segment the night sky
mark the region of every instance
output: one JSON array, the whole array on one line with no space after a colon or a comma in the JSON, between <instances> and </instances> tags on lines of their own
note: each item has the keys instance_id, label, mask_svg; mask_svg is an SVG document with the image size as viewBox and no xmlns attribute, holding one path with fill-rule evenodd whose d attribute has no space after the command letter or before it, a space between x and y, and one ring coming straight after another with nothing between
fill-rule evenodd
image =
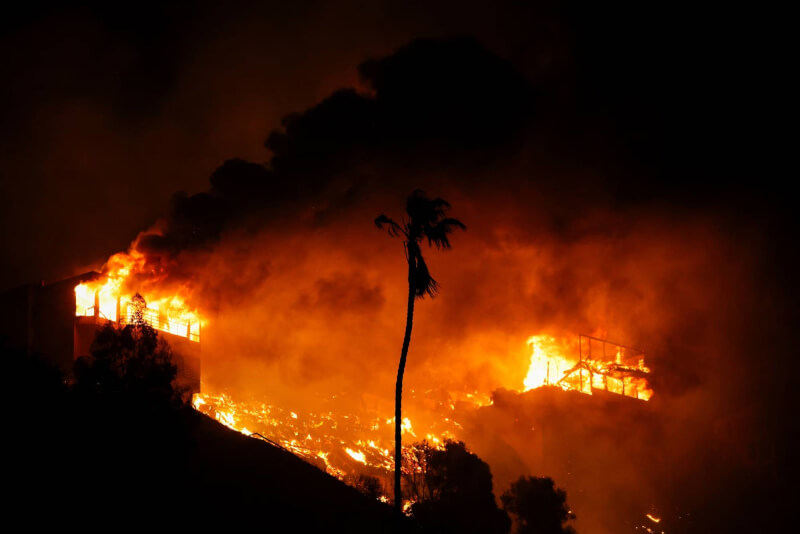
<instances>
[{"instance_id":1,"label":"night sky","mask_svg":"<svg viewBox=\"0 0 800 534\"><path fill-rule=\"evenodd\" d=\"M206 2L169 2L159 6L122 8L98 2L65 6L60 3L11 8L2 21L2 137L3 261L0 277L5 287L37 279L56 279L103 260L111 250L121 250L161 213L172 193L204 191L213 170L229 157L267 163L271 155L262 144L284 115L313 106L337 88L358 85L357 65L369 57L380 57L419 37L473 36L510 63L534 85L543 102L541 111L562 125L562 134L578 136L592 129L619 146L626 166L645 166L654 173L646 179L615 177L605 190L617 199L647 195L679 194L688 201L724 195L743 180L763 188L763 179L748 174L739 162L753 150L733 129L750 120L748 85L754 61L746 38L725 24L725 14L665 5L645 9L637 3L592 9L568 2L478 4L469 2L417 3L368 2L239 4L230 7Z\"/></svg>"},{"instance_id":2,"label":"night sky","mask_svg":"<svg viewBox=\"0 0 800 534\"><path fill-rule=\"evenodd\" d=\"M753 15L672 3L485 2L346 2L211 3L207 2L38 4L12 7L0 20L0 199L1 290L40 280L55 280L100 267L111 254L134 246L170 271L172 281L194 280L199 304L225 318L226 305L263 277L293 283L269 243L291 252L298 242L355 255L375 215L401 209L404 196L417 186L447 197L468 227L467 249L440 274L446 296L448 274L461 265L465 273L450 276L450 294L484 303L484 309L517 317L497 325L469 307L436 303L455 317L443 336L464 336L458 324L519 331L525 309L540 323L571 331L596 326L601 315L619 322L602 327L665 348L653 358L662 372L653 380L686 411L697 388L713 422L726 413L740 413L770 474L759 499L791 503L786 493L795 419L790 377L796 376L796 214L785 172L775 171L767 124L777 104L771 96L770 60ZM321 278L298 300L286 300L289 310L348 308L354 314L373 314L394 298L377 279L377 266L366 261L351 273L368 284ZM510 289L492 286L505 275L478 274L497 240L542 248L556 266L536 280L536 296L504 308ZM599 270L588 272L573 265L592 262L595 253L619 259L621 267L603 288L622 295L611 315L598 312L575 287L598 288ZM313 381L327 369L311 371L303 351L283 371ZM651 319L641 319L646 306L660 299L665 308ZM386 258L391 242L369 251L370 258ZM298 264L310 269L316 264L299 253ZM475 367L463 379L476 381L482 370Z\"/></svg>"}]
</instances>

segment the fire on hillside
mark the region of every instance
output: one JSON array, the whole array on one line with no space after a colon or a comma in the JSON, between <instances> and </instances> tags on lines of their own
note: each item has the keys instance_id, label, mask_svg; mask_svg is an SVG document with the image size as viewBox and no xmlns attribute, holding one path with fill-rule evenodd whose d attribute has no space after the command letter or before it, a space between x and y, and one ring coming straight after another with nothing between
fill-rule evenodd
<instances>
[{"instance_id":1,"label":"fire on hillside","mask_svg":"<svg viewBox=\"0 0 800 534\"><path fill-rule=\"evenodd\" d=\"M244 434L266 440L290 451L343 480L358 471L387 477L394 469L392 454L394 419L387 413L348 413L333 409L324 413L298 412L292 409L256 401L244 402L227 393L204 392L193 395L193 407L229 427ZM647 381L648 370L644 364L644 356L641 352L593 337L580 335L576 342L587 347L610 345L614 347L613 361L595 360L580 353L575 357L569 355L570 340L537 334L528 340L531 350L530 366L524 383L511 388L520 392L543 387L556 387L589 395L598 390L646 401L653 395ZM458 393L426 391L422 396L428 399L445 399L425 403L429 410L418 418L403 417L402 434L414 441L426 440L436 447L451 439L461 439L462 427L458 420L459 416L492 403L491 395L483 392ZM623 361L634 356L638 358L636 365L626 365ZM412 390L410 402L419 396Z\"/></svg>"},{"instance_id":2,"label":"fire on hillside","mask_svg":"<svg viewBox=\"0 0 800 534\"><path fill-rule=\"evenodd\" d=\"M410 389L404 393L405 410L402 427L405 456L412 455L414 445L425 440L430 446L440 447L449 440L469 441L474 438L465 428L481 409L493 405L493 392L500 389L520 394L539 389L589 396L599 394L626 399L632 403L646 403L653 396L644 351L593 335L564 336L559 334L539 333L517 342L522 351L527 343L528 357L508 374L517 378L497 383L490 389L464 391L444 388L421 390ZM193 395L192 404L196 410L245 435L264 440L283 448L345 482L352 482L360 475L372 476L384 482L385 495L394 469L394 420L391 409L385 404L365 402L355 405L343 402L329 391L312 409L284 395L255 395L206 380L200 390ZM193 304L189 288L161 282L158 272L148 265L145 257L134 251L111 256L103 275L92 281L83 281L75 287L76 317L88 316L124 324L136 314L155 329L185 338L199 346L201 325L207 333L214 331L207 317Z\"/></svg>"}]
</instances>

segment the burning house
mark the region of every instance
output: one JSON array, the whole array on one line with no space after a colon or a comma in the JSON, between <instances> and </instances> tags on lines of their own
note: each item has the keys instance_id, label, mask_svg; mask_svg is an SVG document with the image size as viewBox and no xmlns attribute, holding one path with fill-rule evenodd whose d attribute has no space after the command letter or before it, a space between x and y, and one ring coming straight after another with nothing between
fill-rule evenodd
<instances>
[{"instance_id":1,"label":"burning house","mask_svg":"<svg viewBox=\"0 0 800 534\"><path fill-rule=\"evenodd\" d=\"M87 355L98 331L109 322L124 325L132 322L134 313L140 313L143 321L155 329L170 344L178 371L178 382L194 392L200 391L200 321L192 314L180 313L164 301L143 302L123 291L121 279L113 273L105 274L92 271L74 277L50 283L27 284L0 294L0 338L10 348L21 351L28 355L38 355L65 373L70 373L74 359Z\"/></svg>"}]
</instances>

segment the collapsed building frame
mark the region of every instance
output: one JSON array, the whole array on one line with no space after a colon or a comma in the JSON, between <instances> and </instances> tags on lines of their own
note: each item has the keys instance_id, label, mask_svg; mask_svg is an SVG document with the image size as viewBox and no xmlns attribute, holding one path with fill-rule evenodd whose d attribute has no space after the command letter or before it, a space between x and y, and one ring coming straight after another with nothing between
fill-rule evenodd
<instances>
[{"instance_id":1,"label":"collapsed building frame","mask_svg":"<svg viewBox=\"0 0 800 534\"><path fill-rule=\"evenodd\" d=\"M563 377L558 380L555 385L591 394L594 390L604 391L638 399L647 400L649 396L645 397L640 393L641 388L634 385L648 378L649 370L645 365L645 352L640 349L585 334L579 334L579 362L564 373ZM600 344L601 356L600 360L593 358L592 353L593 344ZM616 350L612 352L613 361L609 361L608 346Z\"/></svg>"}]
</instances>

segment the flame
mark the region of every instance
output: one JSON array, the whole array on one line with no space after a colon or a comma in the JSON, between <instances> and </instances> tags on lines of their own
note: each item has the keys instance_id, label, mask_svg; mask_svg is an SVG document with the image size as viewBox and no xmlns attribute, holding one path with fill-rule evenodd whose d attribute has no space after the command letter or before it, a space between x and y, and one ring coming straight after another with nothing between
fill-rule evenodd
<instances>
[{"instance_id":1,"label":"flame","mask_svg":"<svg viewBox=\"0 0 800 534\"><path fill-rule=\"evenodd\" d=\"M564 346L557 341L555 337L544 335L530 336L526 343L531 346L532 352L528 372L523 382L525 391L556 383L562 377L562 372L574 366L575 362L564 356Z\"/></svg>"},{"instance_id":2,"label":"flame","mask_svg":"<svg viewBox=\"0 0 800 534\"><path fill-rule=\"evenodd\" d=\"M192 400L193 408L214 418L225 426L255 439L262 439L287 450L346 482L351 474L364 473L390 478L394 470L394 418L385 413L348 413L334 410L318 413L287 409L262 402L235 402L228 394L196 393ZM203 321L198 313L188 305L186 295L180 292L167 293L159 283L157 273L148 273L143 256L133 252L114 255L107 264L104 275L96 280L78 284L75 288L76 316L100 318L121 323L130 322L135 314L156 329L198 341ZM527 344L531 351L527 372L522 382L522 390L527 391L542 387L557 387L590 395L599 390L644 400L650 399L652 392L647 381L648 370L643 354L637 354L635 361L618 345L608 352L603 344L602 358L592 357L590 346L588 354L580 347L580 339L566 339L544 334L528 337ZM454 418L459 417L463 409L476 409L493 404L491 393L484 391L448 391L446 397L428 405L438 407L433 421L420 420L411 412L415 425L408 415L401 420L401 430L405 437L404 455L413 454L412 440L425 439L432 447L441 448L448 439L457 439L463 428ZM148 279L146 305L135 301L136 279ZM656 524L659 518L647 516Z\"/></svg>"},{"instance_id":3,"label":"flame","mask_svg":"<svg viewBox=\"0 0 800 534\"><path fill-rule=\"evenodd\" d=\"M352 458L358 462L366 465L366 457L364 453L360 451L356 451L350 448L345 448L345 452Z\"/></svg>"},{"instance_id":4,"label":"flame","mask_svg":"<svg viewBox=\"0 0 800 534\"><path fill-rule=\"evenodd\" d=\"M402 421L401 430L402 433L407 433L413 435L411 436L415 436L411 422L409 418L405 417Z\"/></svg>"},{"instance_id":5,"label":"flame","mask_svg":"<svg viewBox=\"0 0 800 534\"><path fill-rule=\"evenodd\" d=\"M194 394L192 402L195 409L212 417L224 425L254 438L262 439L285 449L345 482L354 474L363 473L391 478L394 468L394 416L363 408L359 414L335 409L317 413L276 406L264 402L235 400L228 394L207 392L204 386L203 393ZM652 394L647 382L648 370L640 353L634 364L622 349L611 351L605 359L594 359L579 351L577 340L560 339L549 335L539 335L528 338L531 354L529 367L523 383L524 391L547 386L589 394L601 390L647 401ZM414 456L414 438L426 440L429 447L440 448L449 440L458 438L464 428L454 419L465 414L464 410L475 410L492 404L491 395L477 391L447 391L445 400L429 401L437 392L427 391L422 394L429 420L417 419L413 411L401 421L401 431L407 436L404 440L403 457ZM412 400L417 394L412 388L408 393Z\"/></svg>"},{"instance_id":6,"label":"flame","mask_svg":"<svg viewBox=\"0 0 800 534\"><path fill-rule=\"evenodd\" d=\"M95 317L114 322L127 323L132 321L136 313L140 313L144 322L156 329L199 342L200 330L203 321L195 310L191 309L181 295L157 295L149 294L144 308L133 301L135 292L130 289L131 275L146 273L144 256L134 251L130 253L121 253L113 255L107 262L104 275L96 280L78 284L75 288L77 317Z\"/></svg>"},{"instance_id":7,"label":"flame","mask_svg":"<svg viewBox=\"0 0 800 534\"><path fill-rule=\"evenodd\" d=\"M387 418L382 414L355 414L333 410L321 413L301 412L259 402L236 402L227 394L204 393L193 394L192 404L195 409L212 417L227 427L284 448L338 478L347 481L347 475L364 472L389 478L394 471L394 418ZM437 446L454 437L460 425L448 417L440 421L444 428L428 429L426 436L431 443ZM410 417L404 417L401 429L409 434L413 432L413 425Z\"/></svg>"},{"instance_id":8,"label":"flame","mask_svg":"<svg viewBox=\"0 0 800 534\"><path fill-rule=\"evenodd\" d=\"M603 353L601 359L593 358L589 344L588 354L583 354L574 341L560 339L547 335L536 335L529 338L527 343L532 347L529 368L523 383L525 391L545 386L557 386L565 390L576 391L590 395L595 391L601 390L646 401L650 399L653 393L647 380L650 369L645 366L643 355L637 353L635 363L624 361L623 347L617 345L610 357ZM600 343L603 350L611 343L595 338L586 336L586 340L578 339L578 345L596 343Z\"/></svg>"}]
</instances>

